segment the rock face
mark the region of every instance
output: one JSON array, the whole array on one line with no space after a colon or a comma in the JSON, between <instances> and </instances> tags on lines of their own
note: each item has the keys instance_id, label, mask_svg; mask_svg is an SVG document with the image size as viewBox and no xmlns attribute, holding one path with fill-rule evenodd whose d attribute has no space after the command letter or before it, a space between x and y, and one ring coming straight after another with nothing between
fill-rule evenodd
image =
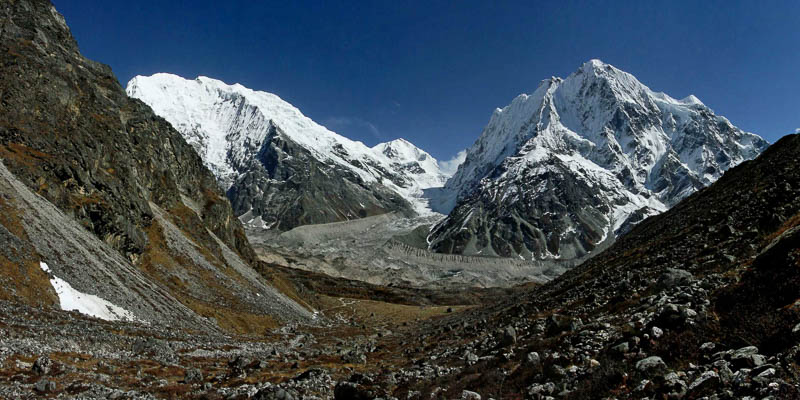
<instances>
[{"instance_id":1,"label":"rock face","mask_svg":"<svg viewBox=\"0 0 800 400\"><path fill-rule=\"evenodd\" d=\"M680 100L652 91L629 74L596 60L591 60L566 79L552 78L544 81L532 95L519 95L508 107L496 110L480 137L468 151L466 160L445 186L446 197L437 211L450 212L448 218L435 226L430 235L431 248L438 252L522 257L528 259L574 259L587 255L605 241L611 240L648 216L662 212L697 190L715 181L728 169L759 154L768 144L760 137L742 131L704 105L693 96Z\"/></svg>"},{"instance_id":2,"label":"rock face","mask_svg":"<svg viewBox=\"0 0 800 400\"><path fill-rule=\"evenodd\" d=\"M30 265L47 262L50 273L89 295L122 296L113 302L135 304L137 318L152 322L166 322L170 319L156 310L173 309L171 316L187 323L197 323L229 307L248 315L264 317L262 322L274 317L301 318L306 312L273 289L250 267L255 257L242 228L215 179L189 144L164 120L155 115L148 106L127 96L108 66L84 59L62 16L46 0L22 0L0 4L0 50L4 55L0 70L0 156L3 166L0 171L3 241L0 262ZM253 302L260 292L269 294Z\"/></svg>"},{"instance_id":3,"label":"rock face","mask_svg":"<svg viewBox=\"0 0 800 400\"><path fill-rule=\"evenodd\" d=\"M407 141L400 139L370 148L359 142L352 141L326 129L305 116L296 108L273 94L254 91L239 85L230 85L203 76L191 81L171 74L156 74L149 77L137 76L128 83L127 94L144 101L179 130L200 154L208 167L215 173L233 205L236 215L249 225L285 231L300 225L344 221L396 211L409 215L428 212L427 200L422 199L423 189L442 186L446 178L440 171L436 160Z\"/></svg>"}]
</instances>

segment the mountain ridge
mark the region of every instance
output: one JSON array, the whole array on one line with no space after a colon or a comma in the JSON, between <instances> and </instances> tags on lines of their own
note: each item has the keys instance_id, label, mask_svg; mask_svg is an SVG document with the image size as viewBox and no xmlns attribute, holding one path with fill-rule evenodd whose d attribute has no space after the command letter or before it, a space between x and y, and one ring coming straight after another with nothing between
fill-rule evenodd
<instances>
[{"instance_id":1,"label":"mountain ridge","mask_svg":"<svg viewBox=\"0 0 800 400\"><path fill-rule=\"evenodd\" d=\"M295 107L273 94L252 90L238 84L229 85L217 80L205 77L188 80L172 74L160 73L149 77L137 76L128 82L127 93L150 104L156 112L170 121L198 151L217 176L233 203L243 205L236 211L247 223L286 230L302 224L333 222L394 211L406 213L430 213L422 191L435 185L441 186L445 179L435 159L406 140L400 139L370 147L337 134L307 118ZM271 152L280 152L280 146L269 144L267 139L272 126L278 127L285 139L294 144L294 155L303 152L308 160L315 160L315 167L329 176L343 188L338 195L354 207L337 206L327 208L301 193L281 200L280 204L306 204L303 215L322 214L315 217L283 219L265 212L270 195L278 192L272 187L287 182L262 172L257 179L252 176L260 164L268 170L275 169L273 163L291 163L291 158L274 156L268 160L258 158L271 145ZM294 180L297 185L308 188L305 192L321 192L322 183L309 178ZM240 177L247 174L260 183L255 186L242 185ZM287 168L299 171L303 166L298 164ZM396 193L400 198L392 199L391 193Z\"/></svg>"},{"instance_id":2,"label":"mountain ridge","mask_svg":"<svg viewBox=\"0 0 800 400\"><path fill-rule=\"evenodd\" d=\"M34 293L53 294L55 282L67 282L74 290L122 305L138 319L149 323L229 331L254 329L281 321L310 320L311 313L286 297L255 272L256 255L230 205L197 154L173 128L142 102L128 97L108 66L83 58L63 18L48 0L22 0L0 3L0 16L3 22L0 39L5 61L0 66L0 90L3 94L0 116L0 155L3 192L0 197L4 241L15 246L0 246L0 261L6 271L25 264L29 279L1 281L0 296L7 299L37 277Z\"/></svg>"},{"instance_id":3,"label":"mountain ridge","mask_svg":"<svg viewBox=\"0 0 800 400\"><path fill-rule=\"evenodd\" d=\"M533 94L517 96L507 107L496 109L482 134L468 150L465 161L448 181L438 211L443 212L453 207L446 219L432 229L429 240L434 251L470 254L487 254L533 258L582 258L609 238L616 236L647 216L662 212L696 190L713 182L728 168L756 156L768 143L756 135L739 130L723 117L718 117L694 96L676 100L663 93L653 91L629 74L598 60L590 60L565 79L551 78L543 81Z\"/></svg>"}]
</instances>

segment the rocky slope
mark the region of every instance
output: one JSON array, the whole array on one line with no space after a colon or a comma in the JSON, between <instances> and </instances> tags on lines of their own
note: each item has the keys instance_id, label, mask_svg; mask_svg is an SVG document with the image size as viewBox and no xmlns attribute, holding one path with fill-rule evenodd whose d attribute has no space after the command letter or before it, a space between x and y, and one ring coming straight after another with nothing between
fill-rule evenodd
<instances>
[{"instance_id":1,"label":"rocky slope","mask_svg":"<svg viewBox=\"0 0 800 400\"><path fill-rule=\"evenodd\" d=\"M647 217L664 211L695 191L715 181L728 169L759 154L768 144L759 137L742 131L704 105L694 95L680 101L653 91L629 74L593 59L565 79L553 78L544 81L532 95L519 95L508 107L496 110L480 137L468 151L466 160L445 186L446 195L439 209L444 212L450 211L448 218L433 228L429 238L432 249L440 252L521 257L527 259L580 259Z\"/></svg>"},{"instance_id":2,"label":"rocky slope","mask_svg":"<svg viewBox=\"0 0 800 400\"><path fill-rule=\"evenodd\" d=\"M677 398L800 398L800 307L797 297L800 208L800 135L791 135L778 141L758 158L730 170L719 181L693 195L661 215L647 219L618 240L611 248L549 283L505 299L497 305L446 318L422 330L424 339L410 356L413 366L406 383L392 393L398 397L417 392L422 399L430 393L444 393L447 398L467 390L492 398ZM363 384L362 390L377 390Z\"/></svg>"},{"instance_id":3,"label":"rocky slope","mask_svg":"<svg viewBox=\"0 0 800 400\"><path fill-rule=\"evenodd\" d=\"M3 55L0 67L0 182L2 197L0 261L3 266L2 297L66 307L77 301L84 308L110 300L142 321L157 324L180 324L200 328L237 330L257 329L286 320L304 320L311 314L275 290L251 267L256 258L230 205L194 150L165 120L156 116L146 104L128 97L108 67L83 58L63 18L47 0L22 0L0 3L0 51Z\"/></svg>"},{"instance_id":4,"label":"rocky slope","mask_svg":"<svg viewBox=\"0 0 800 400\"><path fill-rule=\"evenodd\" d=\"M161 73L149 77L137 76L128 83L127 92L130 96L141 99L176 127L195 148L226 190L237 216L251 226L285 231L297 226L349 220L396 211L409 215L416 213L429 213L426 200L422 198L423 189L442 186L446 178L441 172L435 159L405 140L400 139L370 148L359 142L352 141L326 129L305 116L296 108L271 93L254 91L237 84L232 86L203 76L191 81L174 75Z\"/></svg>"}]
</instances>

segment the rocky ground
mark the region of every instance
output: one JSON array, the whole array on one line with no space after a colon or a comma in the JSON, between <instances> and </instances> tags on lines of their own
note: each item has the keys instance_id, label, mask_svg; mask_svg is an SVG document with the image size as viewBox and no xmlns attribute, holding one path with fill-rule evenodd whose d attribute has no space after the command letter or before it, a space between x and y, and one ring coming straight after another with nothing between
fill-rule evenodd
<instances>
[{"instance_id":1,"label":"rocky ground","mask_svg":"<svg viewBox=\"0 0 800 400\"><path fill-rule=\"evenodd\" d=\"M294 324L275 329L265 329L262 336L231 336L179 330L169 327L94 320L80 314L32 307L10 302L0 302L0 398L83 398L87 399L180 398L273 399L334 398L338 383L376 369L394 370L405 361L400 346L419 322L463 311L464 307L399 305L373 301L319 295L310 300L318 309L313 324Z\"/></svg>"}]
</instances>

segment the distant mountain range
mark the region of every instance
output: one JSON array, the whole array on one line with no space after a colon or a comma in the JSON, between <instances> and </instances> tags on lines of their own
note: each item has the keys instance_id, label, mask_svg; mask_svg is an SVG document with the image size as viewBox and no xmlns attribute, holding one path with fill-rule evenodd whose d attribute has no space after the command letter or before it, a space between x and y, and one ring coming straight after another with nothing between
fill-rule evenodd
<instances>
[{"instance_id":1,"label":"distant mountain range","mask_svg":"<svg viewBox=\"0 0 800 400\"><path fill-rule=\"evenodd\" d=\"M370 148L326 129L275 95L203 77L191 80L163 73L148 77L138 76L129 81L126 93L145 102L180 131L218 178L241 220L249 226L285 231L300 225L345 221L395 211L409 216L437 211L448 216L434 226L428 238L430 248L436 252L538 259L580 259L647 217L664 211L690 194L718 179L727 169L756 156L769 145L759 136L739 130L692 95L680 101L648 88L631 75L601 61L591 60L566 79L554 78L543 81L532 95L519 95L508 107L497 109L453 177L448 178L434 158L402 138Z\"/></svg>"},{"instance_id":2,"label":"distant mountain range","mask_svg":"<svg viewBox=\"0 0 800 400\"><path fill-rule=\"evenodd\" d=\"M237 215L248 225L284 231L300 225L342 221L395 211L410 215L429 212L426 200L422 198L423 189L442 186L447 178L441 171L436 160L427 153L402 139L380 144L372 148L334 133L303 115L298 109L271 93L254 91L237 84L231 85L205 77L189 80L173 75L160 73L149 77L137 76L128 83L127 92L130 96L141 99L179 130L198 152L227 192Z\"/></svg>"}]
</instances>

